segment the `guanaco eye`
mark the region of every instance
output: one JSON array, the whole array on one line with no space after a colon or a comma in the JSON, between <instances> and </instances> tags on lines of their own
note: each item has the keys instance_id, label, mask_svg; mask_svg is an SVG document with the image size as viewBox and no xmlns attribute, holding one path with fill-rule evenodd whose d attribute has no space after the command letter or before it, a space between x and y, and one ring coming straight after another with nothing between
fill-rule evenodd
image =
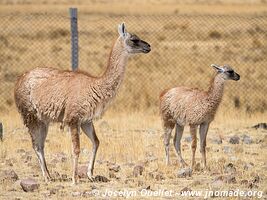
<instances>
[{"instance_id":1,"label":"guanaco eye","mask_svg":"<svg viewBox=\"0 0 267 200\"><path fill-rule=\"evenodd\" d=\"M233 74L234 72L235 71L231 70L227 72L230 74Z\"/></svg>"},{"instance_id":2,"label":"guanaco eye","mask_svg":"<svg viewBox=\"0 0 267 200\"><path fill-rule=\"evenodd\" d=\"M140 41L137 39L132 39L131 41L134 43L138 43Z\"/></svg>"}]
</instances>

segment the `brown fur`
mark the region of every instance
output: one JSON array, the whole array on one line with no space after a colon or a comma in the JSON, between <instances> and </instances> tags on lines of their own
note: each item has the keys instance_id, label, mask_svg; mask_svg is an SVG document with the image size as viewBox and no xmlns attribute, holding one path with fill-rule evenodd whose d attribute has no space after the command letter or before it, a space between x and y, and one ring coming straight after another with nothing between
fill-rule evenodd
<instances>
[{"instance_id":1,"label":"brown fur","mask_svg":"<svg viewBox=\"0 0 267 200\"><path fill-rule=\"evenodd\" d=\"M80 149L80 141L79 136L80 126L92 126L92 120L101 116L106 108L114 98L123 79L128 56L124 49L122 37L120 37L115 44L110 55L107 69L102 77L94 77L86 72L80 71L58 70L58 69L42 67L36 68L20 76L15 86L15 101L24 123L29 130L32 140L33 147L36 152L38 158L42 169L43 174L46 180L51 179L47 169L44 154L44 145L48 127L50 122L60 122L70 127L72 139L74 160L73 179L74 184L77 180L77 168ZM96 153L99 142L94 130L89 129L84 132L93 141L93 156L88 167L88 176L92 181L93 166Z\"/></svg>"},{"instance_id":2,"label":"brown fur","mask_svg":"<svg viewBox=\"0 0 267 200\"><path fill-rule=\"evenodd\" d=\"M92 121L102 115L110 103L116 95L124 77L125 69L129 55L137 53L148 53L150 50L150 45L144 41L138 40L138 45L134 44L131 39L132 35L125 31L125 24L120 24L118 30L120 36L116 41L111 51L108 61L108 65L104 74L100 77L95 77L86 72L78 70L79 71L60 70L52 68L40 67L27 72L20 76L15 86L14 94L16 105L30 134L31 134L33 147L37 155L44 177L49 180L50 176L46 166L44 151L44 145L47 134L48 127L50 122L60 122L69 126L71 131L73 150L73 183L77 182L77 169L80 150L80 138L79 133L81 128L86 135L93 142L92 151L92 155L89 161L88 170L88 179L93 180L93 172L94 164L99 143ZM131 45L127 45L127 40L131 41Z\"/></svg>"},{"instance_id":3,"label":"brown fur","mask_svg":"<svg viewBox=\"0 0 267 200\"><path fill-rule=\"evenodd\" d=\"M224 79L219 76L219 74L212 79L212 83L208 91L203 91L196 88L179 87L170 89L162 93L160 97L160 109L163 122L172 121L175 125L176 121L178 124L183 126L187 124L195 125L199 125L205 121L209 122L213 120L223 95L224 83Z\"/></svg>"},{"instance_id":4,"label":"brown fur","mask_svg":"<svg viewBox=\"0 0 267 200\"><path fill-rule=\"evenodd\" d=\"M192 138L192 143L191 147L192 151L192 168L194 167L195 161L195 153L197 144L196 139L197 126L200 126L200 149L204 166L206 169L206 138L210 122L212 122L214 118L219 105L222 99L224 88L224 84L225 80L239 80L240 76L232 70L230 66L226 65L222 67L213 64L212 66L219 71L212 80L208 91L200 90L196 88L178 87L169 89L162 92L160 96L160 111L163 123L164 133L164 140L166 156L166 163L169 164L169 146L172 129L176 126L176 129L174 139L174 144L178 158L181 164L185 166L186 164L182 157L181 152L180 143L185 125L189 125Z\"/></svg>"},{"instance_id":5,"label":"brown fur","mask_svg":"<svg viewBox=\"0 0 267 200\"><path fill-rule=\"evenodd\" d=\"M76 122L81 123L84 121L89 121L102 115L107 106L114 97L119 87L124 75L124 69L127 59L125 55L119 50L120 42L115 47L119 49L113 49L110 59L110 62L105 74L101 77L97 78L92 76L88 73L83 71L69 71L67 70L61 71L57 69L49 68L37 68L27 72L18 79L15 88L15 98L16 104L24 120L25 125L27 126L32 123L32 119L37 119L41 121L51 122L63 122L64 124L68 124Z\"/></svg>"}]
</instances>

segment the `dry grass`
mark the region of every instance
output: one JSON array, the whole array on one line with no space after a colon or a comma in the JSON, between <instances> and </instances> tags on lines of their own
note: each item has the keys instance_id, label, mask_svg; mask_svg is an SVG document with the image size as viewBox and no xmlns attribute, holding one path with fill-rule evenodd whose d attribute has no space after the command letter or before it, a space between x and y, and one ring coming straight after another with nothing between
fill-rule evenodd
<instances>
[{"instance_id":1,"label":"dry grass","mask_svg":"<svg viewBox=\"0 0 267 200\"><path fill-rule=\"evenodd\" d=\"M260 182L256 184L259 188L253 188L250 190L266 191L266 135L264 142L257 144L256 141L263 139L267 132L248 128L257 123L262 121L266 118L261 114L248 117L239 113L224 114L220 111L217 118L211 126L208 136L207 149L208 165L210 169L209 173L195 172L191 178L176 178L176 174L179 168L173 146L171 146L171 166L165 166L165 158L162 137L161 123L158 115L141 113L121 114L109 112L100 120L95 122L96 131L100 141L100 146L95 167L95 174L109 177L109 172L107 163L118 163L121 167L121 171L116 173L117 179L111 178L111 183L91 183L83 179L81 183L76 187L71 186L71 181L61 182L58 180L49 184L45 184L42 177L36 157L31 147L31 143L30 138L23 126L16 112L2 118L5 125L5 138L0 147L0 155L1 171L5 169L14 169L17 173L20 179L32 177L40 182L41 186L37 193L26 193L21 191L19 187L9 182L3 182L0 184L1 190L1 199L13 197L40 199L49 196L49 191L54 188L63 187L51 196L53 199L62 198L68 199L72 197L74 191L82 192L90 191L92 186L103 193L106 189L115 191L124 189L137 190L150 186L152 190L161 189L179 191L186 186L194 190L205 190L211 187L211 183L215 178L224 174L224 166L232 162L237 169L236 176L237 183L233 184L223 184L220 189L228 190L232 189L249 190L248 185L241 184L242 180L252 181L255 176L259 174ZM55 178L60 175L65 174L70 178L72 173L71 150L71 139L68 131L60 132L58 126L54 125L50 128L46 144L46 156L49 168ZM81 134L81 145L82 151L80 159L80 165L85 165L87 163L91 145L87 137ZM254 143L249 145L245 144L232 145L228 144L229 136L247 134L253 138ZM140 177L132 177L133 166L139 163L145 163L145 173ZM191 156L190 144L182 140L182 149L185 160L190 164ZM67 156L67 161L62 163L53 163L52 161L59 152L64 152ZM17 153L19 149L24 149L32 158L30 161L26 162L21 153ZM155 172L163 175L163 180L159 180L152 178L150 174ZM223 140L223 144L213 144L212 139L221 137ZM248 170L244 170L244 165L251 162L254 164L253 168ZM223 148L228 145L234 153L224 153ZM200 163L201 157L199 151L197 151L196 161ZM187 127L183 137L189 136ZM10 160L13 166L9 166ZM146 161L152 158L152 161Z\"/></svg>"},{"instance_id":2,"label":"dry grass","mask_svg":"<svg viewBox=\"0 0 267 200\"><path fill-rule=\"evenodd\" d=\"M267 89L266 78L264 74L267 55L267 41L266 37L267 27L265 18L251 17L251 14L258 14L263 16L267 8L266 4L238 4L241 8L236 9L234 4L206 4L202 5L182 4L177 4L178 8L171 2L163 6L160 2L153 4L153 9L146 8L147 4L138 5L145 9L137 9L138 4L134 4L128 7L135 11L132 15L125 15L129 11L123 7L129 4L116 2L109 3L92 3L92 8L87 4L80 4L79 13L80 68L89 72L94 75L100 75L104 72L109 52L113 42L117 36L116 24L125 21L130 32L136 33L143 39L149 42L152 47L151 53L144 55L139 55L131 59L127 67L127 73L121 90L113 108L132 110L157 109L159 93L164 89L180 85L184 85L206 89L213 72L209 67L211 63L228 64L232 65L236 71L241 74L241 80L237 83L232 82L227 84L223 106L227 109L238 109L249 112L265 112L267 105L264 93ZM0 32L0 57L1 63L0 78L5 81L0 82L0 109L6 113L14 103L12 92L16 77L26 71L39 66L47 66L65 69L70 67L70 47L69 22L67 10L68 5L58 5L51 9L51 4L37 5L30 1L35 6L20 5L16 6L6 5L0 6L0 10L3 15L0 25L2 28ZM209 15L215 13L224 15L214 17ZM45 9L49 10L48 14L44 14ZM233 13L233 10L238 10L238 13Z\"/></svg>"}]
</instances>

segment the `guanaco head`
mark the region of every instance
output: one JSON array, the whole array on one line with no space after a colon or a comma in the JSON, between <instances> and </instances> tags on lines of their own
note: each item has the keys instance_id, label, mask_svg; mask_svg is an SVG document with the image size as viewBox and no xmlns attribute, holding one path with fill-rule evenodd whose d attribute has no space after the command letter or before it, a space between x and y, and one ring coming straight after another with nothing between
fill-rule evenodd
<instances>
[{"instance_id":1,"label":"guanaco head","mask_svg":"<svg viewBox=\"0 0 267 200\"><path fill-rule=\"evenodd\" d=\"M221 77L225 80L233 80L238 81L240 79L240 75L233 70L229 65L219 66L215 64L210 65L217 70Z\"/></svg>"},{"instance_id":2,"label":"guanaco head","mask_svg":"<svg viewBox=\"0 0 267 200\"><path fill-rule=\"evenodd\" d=\"M129 33L126 30L125 24L123 23L118 25L118 31L120 36L119 39L121 39L123 47L124 47L127 52L127 53L131 54L142 53L147 53L151 51L150 45L146 42L140 39L137 35Z\"/></svg>"}]
</instances>

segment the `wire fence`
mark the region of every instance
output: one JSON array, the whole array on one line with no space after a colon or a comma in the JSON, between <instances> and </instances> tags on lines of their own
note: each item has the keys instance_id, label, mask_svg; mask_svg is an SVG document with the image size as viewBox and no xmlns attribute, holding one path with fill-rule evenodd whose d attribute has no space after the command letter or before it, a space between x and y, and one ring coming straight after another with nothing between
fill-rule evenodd
<instances>
[{"instance_id":1,"label":"wire fence","mask_svg":"<svg viewBox=\"0 0 267 200\"><path fill-rule=\"evenodd\" d=\"M230 65L242 76L239 82L229 82L226 87L223 101L221 106L227 110L238 109L249 113L260 112L265 112L267 108L267 103L265 95L267 90L267 72L266 68L267 58L267 15L183 15L179 14L161 15L106 15L85 13L78 13L79 45L79 68L85 70L93 75L98 76L104 72L110 51L113 43L118 36L117 25L124 21L129 32L137 34L141 38L151 44L153 50L148 54L135 56L129 60L126 76L121 88L112 108L121 111L143 111L147 109L158 110L158 99L160 92L164 89L181 85L206 89L214 72L209 65L213 63ZM71 70L70 21L67 9L65 14L45 13L11 13L7 15L0 15L0 75L1 79L0 86L0 110L6 112L14 107L13 88L18 75L38 66L45 66Z\"/></svg>"}]
</instances>

